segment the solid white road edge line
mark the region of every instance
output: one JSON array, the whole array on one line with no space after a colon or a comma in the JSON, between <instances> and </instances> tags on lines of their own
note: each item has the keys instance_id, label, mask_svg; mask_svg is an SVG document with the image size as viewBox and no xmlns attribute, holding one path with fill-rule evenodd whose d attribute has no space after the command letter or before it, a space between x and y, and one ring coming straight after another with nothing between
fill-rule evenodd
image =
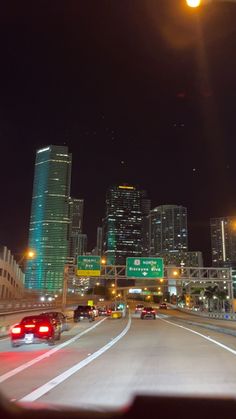
<instances>
[{"instance_id":1,"label":"solid white road edge line","mask_svg":"<svg viewBox=\"0 0 236 419\"><path fill-rule=\"evenodd\" d=\"M158 317L160 320L170 324L188 331L201 337L209 341L226 350L230 352L235 355L236 355L236 350L234 350L227 346L209 337L202 334L191 329L175 323L163 319L158 316Z\"/></svg>"},{"instance_id":2,"label":"solid white road edge line","mask_svg":"<svg viewBox=\"0 0 236 419\"><path fill-rule=\"evenodd\" d=\"M123 331L110 342L101 348L85 359L81 361L63 373L59 375L42 386L20 399L20 401L26 402L32 402L38 399L60 384L74 374L97 358L112 347L114 345L127 333L130 328L131 324L131 317L129 317L128 323Z\"/></svg>"},{"instance_id":3,"label":"solid white road edge line","mask_svg":"<svg viewBox=\"0 0 236 419\"><path fill-rule=\"evenodd\" d=\"M29 367L52 355L66 346L74 342L80 338L80 337L94 329L104 321L107 319L105 318L104 318L89 328L80 333L72 338L61 344L41 355L10 371L0 376L0 383L23 371L24 370Z\"/></svg>"}]
</instances>

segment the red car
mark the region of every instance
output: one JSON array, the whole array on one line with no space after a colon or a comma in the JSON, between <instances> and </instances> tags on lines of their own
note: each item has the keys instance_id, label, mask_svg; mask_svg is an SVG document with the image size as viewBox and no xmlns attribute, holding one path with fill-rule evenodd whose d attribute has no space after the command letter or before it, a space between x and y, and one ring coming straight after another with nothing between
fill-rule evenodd
<instances>
[{"instance_id":1,"label":"red car","mask_svg":"<svg viewBox=\"0 0 236 419\"><path fill-rule=\"evenodd\" d=\"M29 344L46 342L50 345L54 345L56 340L60 340L60 329L59 324L54 322L49 316L39 315L29 316L22 319L20 323L16 324L12 327L10 332L11 340L11 346L16 347L25 344Z\"/></svg>"}]
</instances>

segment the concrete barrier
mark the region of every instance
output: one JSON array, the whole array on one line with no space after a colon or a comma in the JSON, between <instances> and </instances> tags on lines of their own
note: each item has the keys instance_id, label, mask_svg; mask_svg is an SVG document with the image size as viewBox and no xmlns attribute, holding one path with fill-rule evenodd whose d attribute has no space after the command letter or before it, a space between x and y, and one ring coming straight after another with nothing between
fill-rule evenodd
<instances>
[{"instance_id":1,"label":"concrete barrier","mask_svg":"<svg viewBox=\"0 0 236 419\"><path fill-rule=\"evenodd\" d=\"M182 308L178 306L176 308L176 305L168 304L170 307L178 310L182 312L190 314L195 316L207 318L212 318L226 320L231 321L235 321L236 319L236 313L226 313L210 312L206 312L196 311L189 309Z\"/></svg>"}]
</instances>

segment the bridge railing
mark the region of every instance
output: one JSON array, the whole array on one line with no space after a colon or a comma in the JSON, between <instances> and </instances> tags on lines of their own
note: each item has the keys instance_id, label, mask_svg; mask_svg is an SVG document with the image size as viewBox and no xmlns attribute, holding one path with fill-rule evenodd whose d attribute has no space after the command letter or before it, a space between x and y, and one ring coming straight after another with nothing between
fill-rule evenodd
<instances>
[{"instance_id":1,"label":"bridge railing","mask_svg":"<svg viewBox=\"0 0 236 419\"><path fill-rule=\"evenodd\" d=\"M1 301L0 304L0 315L5 313L8 312L27 311L28 310L54 308L61 304L62 303L56 302L58 301L45 302L25 301L19 301L16 300L12 301Z\"/></svg>"}]
</instances>

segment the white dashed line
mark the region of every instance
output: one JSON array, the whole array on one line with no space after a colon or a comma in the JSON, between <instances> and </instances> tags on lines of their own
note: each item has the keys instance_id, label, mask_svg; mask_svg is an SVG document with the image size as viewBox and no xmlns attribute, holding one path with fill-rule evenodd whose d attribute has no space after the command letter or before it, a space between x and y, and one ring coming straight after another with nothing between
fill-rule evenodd
<instances>
[{"instance_id":1,"label":"white dashed line","mask_svg":"<svg viewBox=\"0 0 236 419\"><path fill-rule=\"evenodd\" d=\"M22 398L20 401L26 402L32 402L38 399L60 384L71 376L90 363L112 347L114 345L127 333L130 328L131 324L131 318L129 318L127 325L123 331L110 342L91 355L87 358L81 361L63 373L54 378L47 383Z\"/></svg>"},{"instance_id":2,"label":"white dashed line","mask_svg":"<svg viewBox=\"0 0 236 419\"><path fill-rule=\"evenodd\" d=\"M202 334L191 329L175 323L169 321L159 317L160 320L172 325L188 331L201 337L205 339L226 350L234 355L236 355L236 350L234 350L227 346L214 339L213 339L208 336Z\"/></svg>"},{"instance_id":3,"label":"white dashed line","mask_svg":"<svg viewBox=\"0 0 236 419\"><path fill-rule=\"evenodd\" d=\"M32 366L44 359L49 357L58 351L66 346L67 346L79 339L80 337L89 332L95 328L104 321L107 319L105 318L96 323L91 327L80 333L74 337L41 355L26 363L0 376L0 383L1 383L15 375Z\"/></svg>"}]
</instances>

